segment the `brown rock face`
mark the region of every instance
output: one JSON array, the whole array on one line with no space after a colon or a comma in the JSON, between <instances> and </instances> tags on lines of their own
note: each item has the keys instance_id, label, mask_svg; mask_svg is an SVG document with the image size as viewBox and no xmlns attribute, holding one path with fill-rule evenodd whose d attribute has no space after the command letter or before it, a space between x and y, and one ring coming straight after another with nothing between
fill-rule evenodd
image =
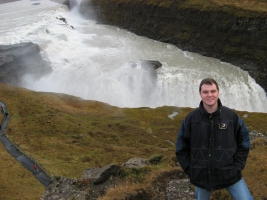
<instances>
[{"instance_id":1,"label":"brown rock face","mask_svg":"<svg viewBox=\"0 0 267 200\"><path fill-rule=\"evenodd\" d=\"M267 92L267 14L242 10L238 10L244 15L235 16L236 11L231 8L227 8L233 12L218 11L204 11L198 8L184 8L179 5L184 1L172 1L172 4L162 6L160 3L156 6L148 3L148 1L142 1L112 0L108 1L100 0L83 0L79 9L84 16L96 18L100 22L121 27L140 35L146 36L152 39L176 45L180 49L198 53L207 56L217 58L223 61L231 63L238 66L249 73Z\"/></svg>"}]
</instances>

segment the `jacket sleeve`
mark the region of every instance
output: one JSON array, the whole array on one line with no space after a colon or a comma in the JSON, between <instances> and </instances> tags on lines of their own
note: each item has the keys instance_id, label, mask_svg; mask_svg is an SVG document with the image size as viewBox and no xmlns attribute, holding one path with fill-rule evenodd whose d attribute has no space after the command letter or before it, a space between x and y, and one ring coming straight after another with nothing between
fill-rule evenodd
<instances>
[{"instance_id":1,"label":"jacket sleeve","mask_svg":"<svg viewBox=\"0 0 267 200\"><path fill-rule=\"evenodd\" d=\"M185 132L186 124L185 119L182 124L178 133L178 135L176 145L176 157L180 165L184 171L189 177L190 174L190 140L187 136L186 138Z\"/></svg>"},{"instance_id":2,"label":"jacket sleeve","mask_svg":"<svg viewBox=\"0 0 267 200\"><path fill-rule=\"evenodd\" d=\"M241 171L244 169L248 155L250 146L250 143L249 132L246 126L243 121L240 117L238 117L238 121L237 138L236 137L237 144L237 148L236 153L235 153L233 158L234 160L234 166L235 166L237 170Z\"/></svg>"}]
</instances>

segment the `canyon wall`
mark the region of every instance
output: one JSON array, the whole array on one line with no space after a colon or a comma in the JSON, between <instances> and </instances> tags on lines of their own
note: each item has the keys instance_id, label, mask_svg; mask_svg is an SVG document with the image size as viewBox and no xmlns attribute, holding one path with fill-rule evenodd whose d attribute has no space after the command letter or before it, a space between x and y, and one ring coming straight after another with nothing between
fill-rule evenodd
<instances>
[{"instance_id":1,"label":"canyon wall","mask_svg":"<svg viewBox=\"0 0 267 200\"><path fill-rule=\"evenodd\" d=\"M220 10L204 9L200 6L184 7L183 4L184 0L151 1L147 0L83 0L80 5L80 12L86 17L95 19L101 23L117 26L128 30L139 35L145 36L152 39L176 45L179 49L198 53L205 56L217 58L224 62L228 62L237 66L248 72L256 81L260 85L267 91L267 13L261 12L244 10L230 7L224 7Z\"/></svg>"},{"instance_id":2,"label":"canyon wall","mask_svg":"<svg viewBox=\"0 0 267 200\"><path fill-rule=\"evenodd\" d=\"M12 45L0 45L0 67L1 71L0 76L0 82L2 83L14 85L19 86L21 83L21 78L26 74L30 76L31 78L38 79L44 75L50 73L52 70L49 61L44 59L40 53L40 49L38 45L31 42L24 43L20 43Z\"/></svg>"}]
</instances>

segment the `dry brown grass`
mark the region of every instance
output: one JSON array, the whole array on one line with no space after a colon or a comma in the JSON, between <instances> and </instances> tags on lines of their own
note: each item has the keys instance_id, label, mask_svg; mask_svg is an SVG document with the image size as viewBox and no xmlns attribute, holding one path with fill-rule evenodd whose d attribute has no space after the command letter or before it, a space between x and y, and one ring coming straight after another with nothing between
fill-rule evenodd
<instances>
[{"instance_id":1,"label":"dry brown grass","mask_svg":"<svg viewBox=\"0 0 267 200\"><path fill-rule=\"evenodd\" d=\"M246 182L251 191L253 196L254 196L255 200L266 199L267 197L267 189L266 191L267 185L267 154L266 156L267 148L267 141L262 138L257 138L252 144L253 149L251 151L249 155L247 163L248 163L245 168L243 175Z\"/></svg>"},{"instance_id":2,"label":"dry brown grass","mask_svg":"<svg viewBox=\"0 0 267 200\"><path fill-rule=\"evenodd\" d=\"M148 188L144 188L144 185L136 184L129 182L124 182L124 183L119 185L115 188L109 189L106 194L105 196L99 198L99 200L125 200L125 198L132 196L144 195L148 196L152 195L151 194L151 190ZM147 192L150 192L150 194L147 194ZM139 199L143 199L142 197ZM149 197L147 198L150 199Z\"/></svg>"},{"instance_id":3,"label":"dry brown grass","mask_svg":"<svg viewBox=\"0 0 267 200\"><path fill-rule=\"evenodd\" d=\"M145 3L149 5L163 7L168 8L174 6L185 9L195 9L203 11L208 11L215 12L220 11L231 14L238 17L264 17L265 19L267 12L267 1L265 0L256 0L252 1L246 0L232 0L234 1L226 0L139 0L139 2ZM128 0L109 0L109 2L113 2L117 4L122 3L120 4L139 3L135 1L135 2ZM96 1L101 1L100 5L101 4L107 2L104 0L98 0Z\"/></svg>"},{"instance_id":4,"label":"dry brown grass","mask_svg":"<svg viewBox=\"0 0 267 200\"><path fill-rule=\"evenodd\" d=\"M176 160L174 155L177 132L182 120L192 109L190 108L162 107L154 109L144 108L119 108L95 101L85 101L79 98L61 94L39 93L6 85L0 83L0 100L6 104L11 116L5 132L20 149L33 158L47 171L50 176L64 176L79 179L86 168L98 167L113 163L121 165L129 159L135 157L148 158L159 153L163 158L159 165L137 171L129 171L124 183L116 189L109 191L110 196L118 194L137 195L149 195L153 190L153 180L162 180L171 175L171 171L176 169L175 164ZM0 197L7 197L7 199L17 199L13 192L27 190L35 191L21 194L25 199L35 199L44 192L44 188L33 176L11 157L3 149L2 153L5 158L0 164L2 171L6 169L1 178ZM266 178L263 174L266 167L266 158L264 154L266 147L261 142L257 142L249 157L244 176L254 195L267 198L267 194L261 191L262 187L266 186ZM267 129L267 114L263 113L237 112L242 116L247 113L248 118L243 118L250 130L255 129L264 133ZM173 120L167 117L175 111L179 113ZM17 166L18 174L14 173L12 166Z\"/></svg>"},{"instance_id":5,"label":"dry brown grass","mask_svg":"<svg viewBox=\"0 0 267 200\"><path fill-rule=\"evenodd\" d=\"M165 195L165 189L167 184L172 180L177 179L182 179L187 177L182 171L180 167L170 166L162 164L157 166L147 167L140 169L128 169L128 173L126 177L116 188L112 188L108 190L105 196L98 199L101 200L114 200L135 199L141 200L156 199L164 199Z\"/></svg>"},{"instance_id":6,"label":"dry brown grass","mask_svg":"<svg viewBox=\"0 0 267 200\"><path fill-rule=\"evenodd\" d=\"M238 0L234 1L224 0L210 0L210 2L212 2L220 6L232 6L238 8L249 10L257 11L261 11L266 12L267 10L267 1L265 0L256 0L252 1L248 0Z\"/></svg>"},{"instance_id":7,"label":"dry brown grass","mask_svg":"<svg viewBox=\"0 0 267 200\"><path fill-rule=\"evenodd\" d=\"M1 143L0 146L1 167L0 174L0 200L19 200L23 199L28 200L39 199L43 193L46 188L36 179L32 173L27 170L25 170L23 166L10 155Z\"/></svg>"}]
</instances>

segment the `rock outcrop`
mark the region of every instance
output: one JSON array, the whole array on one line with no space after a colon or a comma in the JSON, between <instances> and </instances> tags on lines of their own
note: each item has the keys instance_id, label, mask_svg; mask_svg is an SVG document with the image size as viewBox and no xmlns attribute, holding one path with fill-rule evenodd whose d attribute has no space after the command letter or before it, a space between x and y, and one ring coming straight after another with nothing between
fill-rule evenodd
<instances>
[{"instance_id":1,"label":"rock outcrop","mask_svg":"<svg viewBox=\"0 0 267 200\"><path fill-rule=\"evenodd\" d=\"M51 67L49 65L49 61L44 59L40 53L40 50L38 45L31 42L25 42L27 43L22 43L11 45L0 45L0 70L1 68L0 77L0 82L17 86L20 85L22 75L29 74L33 78L39 78L44 75L52 71Z\"/></svg>"},{"instance_id":2,"label":"rock outcrop","mask_svg":"<svg viewBox=\"0 0 267 200\"><path fill-rule=\"evenodd\" d=\"M223 61L231 63L238 66L249 73L256 81L260 85L267 91L267 41L266 37L267 33L267 13L244 10L240 8L227 7L225 6L216 10L206 9L199 4L194 7L187 7L183 6L184 1L171 0L167 1L151 1L145 0L141 1L115 0L106 1L102 0L82 0L80 7L80 11L84 16L97 19L99 22L124 28L139 35L146 36L152 39L176 45L180 49L198 53L207 56L217 58Z\"/></svg>"},{"instance_id":3,"label":"rock outcrop","mask_svg":"<svg viewBox=\"0 0 267 200\"><path fill-rule=\"evenodd\" d=\"M85 170L81 178L77 180L77 179L62 177L54 177L54 181L48 186L45 192L41 198L41 200L54 200L59 199L94 200L98 199L101 196L106 193L109 188L115 187L118 178L123 177L123 172L120 166L116 165L108 165L103 167L97 168L89 168Z\"/></svg>"},{"instance_id":4,"label":"rock outcrop","mask_svg":"<svg viewBox=\"0 0 267 200\"><path fill-rule=\"evenodd\" d=\"M72 1L66 0L50 0L54 2L55 2L68 6L70 6L70 2Z\"/></svg>"},{"instance_id":5,"label":"rock outcrop","mask_svg":"<svg viewBox=\"0 0 267 200\"><path fill-rule=\"evenodd\" d=\"M98 168L89 168L85 170L81 178L77 180L77 179L62 177L55 177L53 182L48 186L41 199L42 200L72 199L79 200L96 200L107 192L108 189L113 188L121 184L122 184L121 179L125 176L124 169L129 168L133 168L137 169L149 165L149 163L146 159L138 158L132 158L123 165L122 167L117 165L109 165ZM177 198L182 199L194 200L194 193L190 187L190 183L185 174L180 170L174 170L174 171L166 173L157 178L154 182L154 190L157 190L158 194L157 199L176 200ZM151 191L147 191L143 189L141 189L133 193L129 192L125 198L125 199L132 200L136 199L141 200L156 199L152 196Z\"/></svg>"},{"instance_id":6,"label":"rock outcrop","mask_svg":"<svg viewBox=\"0 0 267 200\"><path fill-rule=\"evenodd\" d=\"M148 159L140 158L131 158L121 166L114 164L109 165L98 168L91 168L85 169L80 179L61 177L54 177L54 179L48 187L41 198L41 200L73 199L78 200L96 200L100 197L106 194L106 193L110 188L114 188L124 183L122 179L126 176L125 169L134 169L134 171L150 165L157 165L162 158L162 155L155 155ZM195 199L193 188L186 174L182 171L181 167L176 169L159 174L152 182L152 191L148 191L141 189L132 193L130 191L124 199L131 200L137 199L142 200L158 199L173 200L182 199L191 200ZM250 133L250 139L252 143L252 148L263 143L267 143L267 137L263 134L253 129ZM254 142L256 138L261 138L261 140ZM154 193L157 197L151 195Z\"/></svg>"}]
</instances>

